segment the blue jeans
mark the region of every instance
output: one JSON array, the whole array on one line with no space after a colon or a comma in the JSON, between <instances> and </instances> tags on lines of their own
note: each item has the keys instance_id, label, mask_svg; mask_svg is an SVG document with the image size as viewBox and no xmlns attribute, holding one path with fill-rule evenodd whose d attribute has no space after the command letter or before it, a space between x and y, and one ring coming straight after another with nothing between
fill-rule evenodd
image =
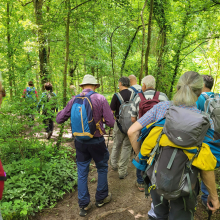
<instances>
[{"instance_id":1,"label":"blue jeans","mask_svg":"<svg viewBox=\"0 0 220 220\"><path fill-rule=\"evenodd\" d=\"M207 204L207 200L209 193L204 183L202 181L201 183L201 190L203 193L203 195L201 197L202 201L206 204Z\"/></svg>"},{"instance_id":2,"label":"blue jeans","mask_svg":"<svg viewBox=\"0 0 220 220\"><path fill-rule=\"evenodd\" d=\"M108 196L108 180L107 182L108 167L109 153L107 148L105 144L105 141L103 137L99 138L94 138L88 141L79 141L76 137L75 144L77 161L78 175L78 199L79 207L81 208L85 207L89 204L90 200L90 196L89 194L87 181L91 159L93 159L96 165L97 170L98 174L98 181L96 193L96 201L100 201L104 199Z\"/></svg>"},{"instance_id":3,"label":"blue jeans","mask_svg":"<svg viewBox=\"0 0 220 220\"><path fill-rule=\"evenodd\" d=\"M139 184L143 184L144 182L144 181L141 174L141 170L137 169L136 170L137 181Z\"/></svg>"}]
</instances>

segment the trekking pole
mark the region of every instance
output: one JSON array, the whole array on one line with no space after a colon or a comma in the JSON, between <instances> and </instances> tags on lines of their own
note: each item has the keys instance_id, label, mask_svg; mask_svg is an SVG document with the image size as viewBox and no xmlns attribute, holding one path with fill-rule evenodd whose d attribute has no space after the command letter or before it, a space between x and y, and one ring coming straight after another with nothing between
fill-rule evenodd
<instances>
[{"instance_id":1,"label":"trekking pole","mask_svg":"<svg viewBox=\"0 0 220 220\"><path fill-rule=\"evenodd\" d=\"M109 132L107 145L107 149L108 147L109 141L111 129L110 127Z\"/></svg>"},{"instance_id":2,"label":"trekking pole","mask_svg":"<svg viewBox=\"0 0 220 220\"><path fill-rule=\"evenodd\" d=\"M212 212L211 210L208 210L208 220L211 220ZM212 207L213 207L212 203L210 201L209 205Z\"/></svg>"}]
</instances>

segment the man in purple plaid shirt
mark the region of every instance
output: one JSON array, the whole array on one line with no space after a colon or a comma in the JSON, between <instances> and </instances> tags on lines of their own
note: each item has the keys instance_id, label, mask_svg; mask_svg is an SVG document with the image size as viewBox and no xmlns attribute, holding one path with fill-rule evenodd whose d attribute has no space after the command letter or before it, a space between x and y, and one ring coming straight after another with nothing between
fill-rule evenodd
<instances>
[{"instance_id":1,"label":"man in purple plaid shirt","mask_svg":"<svg viewBox=\"0 0 220 220\"><path fill-rule=\"evenodd\" d=\"M97 93L95 93L90 96L93 108L93 116L95 123L99 123L101 129L97 129L92 139L84 141L75 139L75 144L77 161L78 175L78 201L80 209L80 216L86 216L88 211L92 206L90 200L90 196L88 190L87 181L91 159L95 161L98 174L98 182L96 194L96 206L100 207L107 203L111 201L111 194L108 190L108 183L107 178L108 168L109 152L105 144L105 140L102 134L105 134L105 130L103 126L103 118L109 127L113 127L115 122L114 116L106 99L104 96ZM88 92L93 91L100 86L92 75L85 75L82 84L80 84L83 90L81 95L87 94ZM69 102L65 108L57 114L56 122L60 124L66 121L70 118L71 114L71 109L75 99L74 96Z\"/></svg>"}]
</instances>

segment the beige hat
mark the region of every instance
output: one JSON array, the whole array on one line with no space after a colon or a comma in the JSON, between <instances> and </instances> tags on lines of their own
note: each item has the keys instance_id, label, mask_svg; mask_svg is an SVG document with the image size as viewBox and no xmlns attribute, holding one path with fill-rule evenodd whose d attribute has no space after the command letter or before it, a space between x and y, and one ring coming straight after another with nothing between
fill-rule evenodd
<instances>
[{"instance_id":1,"label":"beige hat","mask_svg":"<svg viewBox=\"0 0 220 220\"><path fill-rule=\"evenodd\" d=\"M88 85L88 84L93 85L97 85L97 88L101 87L100 86L99 82L98 84L97 81L94 76L90 75L85 75L82 82L79 86Z\"/></svg>"}]
</instances>

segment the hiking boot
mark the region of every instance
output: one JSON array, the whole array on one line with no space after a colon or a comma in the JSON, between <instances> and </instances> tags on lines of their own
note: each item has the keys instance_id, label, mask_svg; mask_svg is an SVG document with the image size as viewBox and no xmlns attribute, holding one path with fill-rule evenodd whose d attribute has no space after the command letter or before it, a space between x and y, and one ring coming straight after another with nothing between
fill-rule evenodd
<instances>
[{"instance_id":1,"label":"hiking boot","mask_svg":"<svg viewBox=\"0 0 220 220\"><path fill-rule=\"evenodd\" d=\"M123 175L119 175L119 179L124 179L128 174L128 172L125 172L127 173Z\"/></svg>"},{"instance_id":2,"label":"hiking boot","mask_svg":"<svg viewBox=\"0 0 220 220\"><path fill-rule=\"evenodd\" d=\"M145 183L139 184L136 180L135 185L136 187L137 185L137 187L140 192L144 192L145 191L144 184Z\"/></svg>"},{"instance_id":3,"label":"hiking boot","mask_svg":"<svg viewBox=\"0 0 220 220\"><path fill-rule=\"evenodd\" d=\"M86 206L88 207L80 208L80 210L79 215L83 217L85 217L86 216L89 209L91 209L92 206L91 202Z\"/></svg>"},{"instance_id":4,"label":"hiking boot","mask_svg":"<svg viewBox=\"0 0 220 220\"><path fill-rule=\"evenodd\" d=\"M98 202L97 200L95 204L98 208L103 206L105 204L110 202L112 198L111 193L109 192L107 197L103 200L102 200Z\"/></svg>"},{"instance_id":5,"label":"hiking boot","mask_svg":"<svg viewBox=\"0 0 220 220\"><path fill-rule=\"evenodd\" d=\"M47 137L48 141L50 139L52 135L52 131L49 131Z\"/></svg>"}]
</instances>

